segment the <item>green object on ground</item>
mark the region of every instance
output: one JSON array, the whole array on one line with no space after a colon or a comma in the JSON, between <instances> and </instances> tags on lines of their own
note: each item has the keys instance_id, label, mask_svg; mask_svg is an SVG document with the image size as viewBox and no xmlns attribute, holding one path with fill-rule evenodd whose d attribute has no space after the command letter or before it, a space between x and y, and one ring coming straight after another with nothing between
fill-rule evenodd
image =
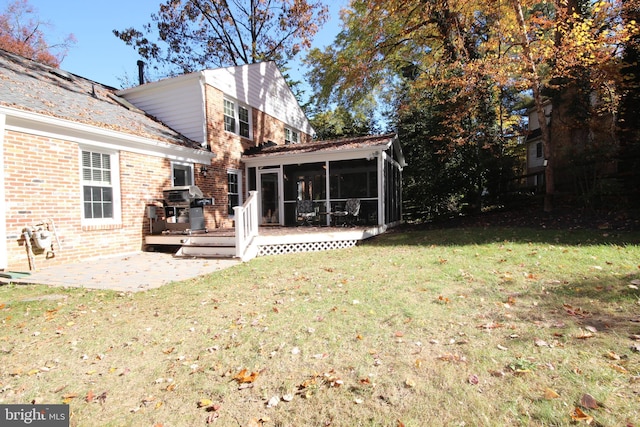
<instances>
[{"instance_id":1,"label":"green object on ground","mask_svg":"<svg viewBox=\"0 0 640 427\"><path fill-rule=\"evenodd\" d=\"M23 272L5 271L0 271L0 277L5 278L13 279L25 277L30 275L31 273L27 272Z\"/></svg>"}]
</instances>

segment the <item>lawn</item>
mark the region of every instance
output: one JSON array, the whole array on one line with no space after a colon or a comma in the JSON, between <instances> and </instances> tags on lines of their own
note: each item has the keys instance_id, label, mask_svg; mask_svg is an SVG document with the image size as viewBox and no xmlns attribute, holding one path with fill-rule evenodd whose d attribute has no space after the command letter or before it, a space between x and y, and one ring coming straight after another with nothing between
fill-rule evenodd
<instances>
[{"instance_id":1,"label":"lawn","mask_svg":"<svg viewBox=\"0 0 640 427\"><path fill-rule=\"evenodd\" d=\"M135 294L76 289L8 285L0 287L0 403L69 403L73 426L190 426L210 424L224 426L567 426L571 425L640 426L640 233L605 230L562 231L511 227L463 227L444 229L398 229L350 249L265 257L201 278Z\"/></svg>"}]
</instances>

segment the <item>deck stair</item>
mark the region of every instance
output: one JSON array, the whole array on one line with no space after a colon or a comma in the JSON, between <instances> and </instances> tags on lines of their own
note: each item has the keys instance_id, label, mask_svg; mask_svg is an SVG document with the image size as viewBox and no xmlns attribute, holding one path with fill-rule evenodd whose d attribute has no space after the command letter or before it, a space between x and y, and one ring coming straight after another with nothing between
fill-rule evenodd
<instances>
[{"instance_id":1,"label":"deck stair","mask_svg":"<svg viewBox=\"0 0 640 427\"><path fill-rule=\"evenodd\" d=\"M234 236L226 236L193 235L183 238L180 249L176 252L175 256L182 257L200 257L223 258L231 258L236 256L235 240Z\"/></svg>"}]
</instances>

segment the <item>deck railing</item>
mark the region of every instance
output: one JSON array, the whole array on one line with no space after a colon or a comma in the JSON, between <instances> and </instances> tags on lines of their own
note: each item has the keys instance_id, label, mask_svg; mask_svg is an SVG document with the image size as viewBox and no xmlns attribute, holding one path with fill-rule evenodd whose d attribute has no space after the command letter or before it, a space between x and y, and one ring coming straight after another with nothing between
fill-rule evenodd
<instances>
[{"instance_id":1,"label":"deck railing","mask_svg":"<svg viewBox=\"0 0 640 427\"><path fill-rule=\"evenodd\" d=\"M250 195L242 206L234 207L236 256L241 259L251 258L254 257L248 254L248 250L253 240L258 234L259 225L258 222L258 204L257 191L249 191Z\"/></svg>"}]
</instances>

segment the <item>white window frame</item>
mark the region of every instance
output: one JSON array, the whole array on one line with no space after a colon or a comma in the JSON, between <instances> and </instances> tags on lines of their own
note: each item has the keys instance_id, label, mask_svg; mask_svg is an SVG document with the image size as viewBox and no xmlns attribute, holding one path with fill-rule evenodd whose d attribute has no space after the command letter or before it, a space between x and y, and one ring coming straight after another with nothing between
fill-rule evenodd
<instances>
[{"instance_id":1,"label":"white window frame","mask_svg":"<svg viewBox=\"0 0 640 427\"><path fill-rule=\"evenodd\" d=\"M194 166L192 163L176 162L171 162L171 180L172 186L176 186L175 182L176 174L176 170L181 170L186 172L188 180L184 185L193 185L195 181L194 180Z\"/></svg>"},{"instance_id":2,"label":"white window frame","mask_svg":"<svg viewBox=\"0 0 640 427\"><path fill-rule=\"evenodd\" d=\"M284 131L285 137L285 144L296 144L300 142L300 132L294 129L289 127L285 127Z\"/></svg>"},{"instance_id":3,"label":"white window frame","mask_svg":"<svg viewBox=\"0 0 640 427\"><path fill-rule=\"evenodd\" d=\"M81 226L88 226L120 225L122 223L120 183L119 157L119 153L115 151L100 149L93 147L79 147L79 163L81 212ZM85 213L85 201L84 194L85 186L107 187L111 188L112 194L112 218L86 218ZM109 156L110 168L110 184L100 181L84 180L84 169L83 154L84 152L100 154Z\"/></svg>"},{"instance_id":4,"label":"white window frame","mask_svg":"<svg viewBox=\"0 0 640 427\"><path fill-rule=\"evenodd\" d=\"M253 136L252 109L248 106L226 96L223 100L223 112L224 122L223 126L226 132L231 132L244 138L252 140ZM248 121L240 121L240 110L242 109L246 110ZM248 135L241 135L241 123L248 125ZM227 118L231 118L231 123L227 123ZM230 115L231 112L233 116ZM232 130L229 126L233 128Z\"/></svg>"},{"instance_id":5,"label":"white window frame","mask_svg":"<svg viewBox=\"0 0 640 427\"><path fill-rule=\"evenodd\" d=\"M243 202L242 191L242 171L238 169L227 169L227 197L230 194L237 194L238 198L238 206L241 206ZM228 175L235 175L237 179L237 193L233 193L229 192L228 183ZM234 216L234 211L229 211L228 216L233 219Z\"/></svg>"}]
</instances>

